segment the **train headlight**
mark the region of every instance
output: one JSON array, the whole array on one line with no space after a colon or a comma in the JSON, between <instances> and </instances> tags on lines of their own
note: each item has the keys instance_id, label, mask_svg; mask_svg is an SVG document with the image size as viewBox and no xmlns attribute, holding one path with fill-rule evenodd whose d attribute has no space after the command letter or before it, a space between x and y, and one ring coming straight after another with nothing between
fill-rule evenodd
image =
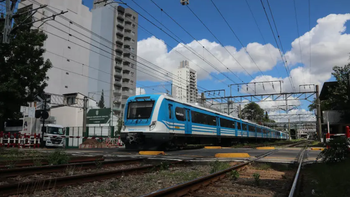
<instances>
[{"instance_id":1,"label":"train headlight","mask_svg":"<svg viewBox=\"0 0 350 197\"><path fill-rule=\"evenodd\" d=\"M152 121L150 126L149 127L150 132L151 131L155 128L156 124L157 121Z\"/></svg>"}]
</instances>

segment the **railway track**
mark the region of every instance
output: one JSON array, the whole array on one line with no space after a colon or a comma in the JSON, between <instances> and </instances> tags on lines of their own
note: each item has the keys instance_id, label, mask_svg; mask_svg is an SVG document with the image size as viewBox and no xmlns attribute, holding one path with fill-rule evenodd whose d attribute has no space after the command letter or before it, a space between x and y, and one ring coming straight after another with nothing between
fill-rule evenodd
<instances>
[{"instance_id":1,"label":"railway track","mask_svg":"<svg viewBox=\"0 0 350 197\"><path fill-rule=\"evenodd\" d=\"M17 183L10 184L0 185L0 192L1 190L0 196L4 196L17 195L25 193L32 193L35 191L46 190L54 188L59 188L70 185L75 185L83 183L91 182L96 181L101 181L112 178L117 178L123 176L148 172L152 170L156 170L161 168L163 164L157 164L151 165L144 165L146 166L134 167L125 169L113 170L101 172L83 174L79 175L69 176L54 178L43 179ZM179 164L184 163L184 161L170 162L170 166Z\"/></svg>"},{"instance_id":2,"label":"railway track","mask_svg":"<svg viewBox=\"0 0 350 197\"><path fill-rule=\"evenodd\" d=\"M38 167L16 168L12 169L0 170L0 179L3 178L13 177L18 176L25 176L37 174L41 174L59 172L65 171L68 168L73 168L77 169L82 170L100 167L113 167L121 165L133 164L138 163L144 160L145 159L128 159L126 160L102 161L98 163L96 162L85 162L68 164L60 165L44 166Z\"/></svg>"},{"instance_id":3,"label":"railway track","mask_svg":"<svg viewBox=\"0 0 350 197\"><path fill-rule=\"evenodd\" d=\"M178 197L179 196L183 196L190 193L194 192L199 189L205 187L218 181L225 178L227 173L232 171L233 170L237 170L244 167L249 164L260 159L269 155L277 151L278 150L274 150L266 153L257 157L257 158L241 164L236 165L221 171L205 176L177 185L160 190L145 195L145 197L174 196ZM293 197L294 194L297 187L298 180L301 167L305 152L306 148L304 148L301 153L298 160L299 164L298 171L297 169L293 183L291 187L290 193L289 197Z\"/></svg>"},{"instance_id":4,"label":"railway track","mask_svg":"<svg viewBox=\"0 0 350 197\"><path fill-rule=\"evenodd\" d=\"M4 169L8 168L9 164L12 163L13 163L14 167L24 167L33 166L35 165L33 161L33 159L29 160L21 160L15 161L9 160L1 161L0 164L0 169ZM103 161L105 157L101 156L93 156L91 157L73 157L67 162L70 163L77 163L88 162L99 161ZM47 160L43 159L39 161L41 165L48 165L49 163Z\"/></svg>"}]
</instances>

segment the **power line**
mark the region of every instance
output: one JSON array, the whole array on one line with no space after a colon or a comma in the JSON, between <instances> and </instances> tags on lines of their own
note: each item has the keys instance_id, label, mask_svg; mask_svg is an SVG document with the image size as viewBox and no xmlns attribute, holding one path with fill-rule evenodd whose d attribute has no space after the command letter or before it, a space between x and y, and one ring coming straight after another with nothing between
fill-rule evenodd
<instances>
[{"instance_id":1,"label":"power line","mask_svg":"<svg viewBox=\"0 0 350 197\"><path fill-rule=\"evenodd\" d=\"M198 53L194 52L193 51L188 49L188 47L176 39L172 36L157 25L144 16L138 12L134 10L137 13L146 20L154 26L158 28L158 29L162 31L166 34L171 38L183 46L191 52L201 59L213 68L223 75L232 82L237 83L229 77L224 73L222 73L219 69L214 66L203 57L201 57ZM206 49L209 53L219 61L222 62L216 58L211 52ZM165 11L164 13L168 16L169 16ZM128 4L127 6L132 9ZM124 3L126 3L122 1L123 0L120 0ZM199 43L197 40L195 41ZM187 32L186 29L185 31ZM203 45L202 46L205 48Z\"/></svg>"},{"instance_id":2,"label":"power line","mask_svg":"<svg viewBox=\"0 0 350 197\"><path fill-rule=\"evenodd\" d=\"M311 47L312 49L311 40L311 4L310 0L308 0L308 12L309 22L308 20L309 24L309 32L310 30L309 35L309 62L310 62L309 66L309 70L310 74L309 80L311 83L311 74L312 62Z\"/></svg>"},{"instance_id":3,"label":"power line","mask_svg":"<svg viewBox=\"0 0 350 197\"><path fill-rule=\"evenodd\" d=\"M240 39L234 31L230 24L228 22L219 9L216 5L213 0L210 0L216 9L227 25L230 29L231 31L239 42L242 47L248 55L258 69L261 75L264 76L264 75L261 70L259 66L257 65L255 61L247 50L245 46L243 44ZM246 70L246 68L245 70L243 66L242 68L253 78ZM230 54L232 57L232 54L225 48Z\"/></svg>"},{"instance_id":4,"label":"power line","mask_svg":"<svg viewBox=\"0 0 350 197\"><path fill-rule=\"evenodd\" d=\"M49 24L51 26L63 32L69 34L67 35L72 36L79 40L97 48L104 51L104 52L108 53L112 55L114 55L110 53L110 52L100 48L88 42L83 40L80 38L62 30L54 26ZM166 76L168 75L163 73L162 73L159 71L152 68L151 68L145 64L142 63L138 61L135 61L147 67L150 69L154 72L158 72ZM73 29L72 30L74 31L88 38L90 38L89 37ZM55 21L62 25L70 29L71 28L67 26L57 21ZM113 50L113 49L105 45L103 45L107 48L111 50ZM154 65L160 69L162 69L162 68L154 64L152 65ZM177 81L180 84L184 82L180 81L181 80ZM94 41L102 45L102 43L100 43L95 40ZM168 73L169 72L163 69L164 71ZM75 44L77 43L71 42ZM178 87L180 86L174 85ZM82 47L84 46L79 45ZM142 57L139 58L143 59ZM201 88L200 86L197 87ZM145 61L149 62L146 60L145 60ZM169 75L168 77L170 78ZM49 33L51 33L50 31ZM63 37L62 39L64 39ZM94 50L93 52L95 52ZM100 55L102 55L101 53ZM109 58L108 56L107 58ZM181 86L180 88L182 88Z\"/></svg>"},{"instance_id":5,"label":"power line","mask_svg":"<svg viewBox=\"0 0 350 197\"><path fill-rule=\"evenodd\" d=\"M294 0L293 1L295 16L296 23L297 29L297 33L299 40L298 38L299 42L298 41L299 45L300 59L301 62L303 62L302 57L302 51L300 43L300 35L298 21L297 12L296 5L296 1Z\"/></svg>"},{"instance_id":6,"label":"power line","mask_svg":"<svg viewBox=\"0 0 350 197\"><path fill-rule=\"evenodd\" d=\"M140 58L144 61L148 62L148 63L152 64L160 69L165 71L167 74L170 73L173 75L174 74L154 64L139 56L136 55L138 54L132 53L130 51L130 53L135 55ZM105 40L113 45L117 45L116 44L111 42L91 31L84 28L84 29L92 34L97 36ZM108 46L101 44L103 43L98 42L95 40L91 38L91 39L92 40L101 45L102 45L107 48L111 50L114 50ZM90 39L90 37L87 36L73 29L71 29L71 30L84 36ZM70 29L70 26L64 25L63 23L56 21L58 23ZM61 31L70 35L69 33L62 30L58 28L51 25L53 27ZM91 45L91 43L87 43L87 42L82 40L82 39L75 36L73 36L80 40L86 43ZM71 22L70 20L65 17L63 17L65 20ZM55 12L47 8L45 8L54 13L56 13ZM109 51L105 51L104 49L105 52L110 53ZM201 88L198 84L197 87ZM139 63L141 62L137 61L135 61ZM99 47L94 46L97 48ZM185 79L184 79L184 80L188 81ZM204 88L202 88L202 89L206 89ZM51 7L53 6L48 6ZM164 74L163 72L162 74ZM183 79L182 77L181 79ZM181 82L180 83L181 85Z\"/></svg>"},{"instance_id":7,"label":"power line","mask_svg":"<svg viewBox=\"0 0 350 197\"><path fill-rule=\"evenodd\" d=\"M260 35L265 45L266 44L267 44L266 40L263 34L262 33L262 32L259 25L258 24L258 23L250 6L250 5L247 0L245 0L245 1L247 5L251 15L252 15L254 22L258 29ZM270 48L268 48L268 51L271 59L273 62L273 60ZM276 67L278 71L280 70L278 69L280 68Z\"/></svg>"},{"instance_id":8,"label":"power line","mask_svg":"<svg viewBox=\"0 0 350 197\"><path fill-rule=\"evenodd\" d=\"M292 78L290 74L289 68L286 64L286 62L284 58L284 56L278 43L274 32L271 24L270 20L266 11L266 9L262 0L260 0L262 7L264 11L266 17L269 24L270 29L273 35L273 37L275 41L276 45L279 50L281 58L284 64L284 66L286 70L290 83L291 86L294 91L295 91L295 89ZM271 13L273 12L270 9ZM278 37L279 39L279 34ZM278 32L277 33L278 35Z\"/></svg>"}]
</instances>

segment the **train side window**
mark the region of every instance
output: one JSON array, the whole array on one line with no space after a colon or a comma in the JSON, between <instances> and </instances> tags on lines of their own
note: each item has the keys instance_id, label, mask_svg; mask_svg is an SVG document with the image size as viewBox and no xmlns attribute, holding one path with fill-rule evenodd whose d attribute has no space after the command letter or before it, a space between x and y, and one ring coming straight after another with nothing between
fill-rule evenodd
<instances>
[{"instance_id":1,"label":"train side window","mask_svg":"<svg viewBox=\"0 0 350 197\"><path fill-rule=\"evenodd\" d=\"M175 116L177 120L181 121L185 121L186 119L185 109L184 108L176 107L175 110Z\"/></svg>"},{"instance_id":2,"label":"train side window","mask_svg":"<svg viewBox=\"0 0 350 197\"><path fill-rule=\"evenodd\" d=\"M247 125L246 124L242 124L242 126L243 130L247 130Z\"/></svg>"},{"instance_id":3,"label":"train side window","mask_svg":"<svg viewBox=\"0 0 350 197\"><path fill-rule=\"evenodd\" d=\"M187 121L190 121L190 115L189 110L185 110L187 111Z\"/></svg>"},{"instance_id":4,"label":"train side window","mask_svg":"<svg viewBox=\"0 0 350 197\"><path fill-rule=\"evenodd\" d=\"M237 122L237 126L238 125L237 127L240 131L241 129L241 123L239 122Z\"/></svg>"},{"instance_id":5,"label":"train side window","mask_svg":"<svg viewBox=\"0 0 350 197\"><path fill-rule=\"evenodd\" d=\"M170 104L168 104L169 115L169 119L172 119L172 105Z\"/></svg>"}]
</instances>

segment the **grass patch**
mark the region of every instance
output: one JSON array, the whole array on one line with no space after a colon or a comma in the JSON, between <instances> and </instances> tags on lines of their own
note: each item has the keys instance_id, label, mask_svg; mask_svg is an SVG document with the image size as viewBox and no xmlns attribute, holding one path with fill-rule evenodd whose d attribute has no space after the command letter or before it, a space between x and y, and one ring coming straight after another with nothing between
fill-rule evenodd
<instances>
[{"instance_id":1,"label":"grass patch","mask_svg":"<svg viewBox=\"0 0 350 197\"><path fill-rule=\"evenodd\" d=\"M303 170L304 178L305 178L304 183L303 192L301 196L315 196L320 197L339 196L350 196L350 180L349 182L350 172L349 168L350 164L350 158L343 161L336 163L321 163L315 164L308 166ZM312 195L312 190L314 190L315 195Z\"/></svg>"},{"instance_id":2,"label":"grass patch","mask_svg":"<svg viewBox=\"0 0 350 197\"><path fill-rule=\"evenodd\" d=\"M225 162L221 162L217 160L216 161L210 164L211 168L210 173L214 173L228 168L230 167L229 163Z\"/></svg>"},{"instance_id":3,"label":"grass patch","mask_svg":"<svg viewBox=\"0 0 350 197\"><path fill-rule=\"evenodd\" d=\"M257 163L259 164L255 164L254 167L259 170L267 170L271 169L271 164L265 163Z\"/></svg>"},{"instance_id":4,"label":"grass patch","mask_svg":"<svg viewBox=\"0 0 350 197\"><path fill-rule=\"evenodd\" d=\"M67 164L69 162L70 158L70 157L64 150L60 150L58 149L48 155L47 159L50 165L52 165Z\"/></svg>"},{"instance_id":5,"label":"grass patch","mask_svg":"<svg viewBox=\"0 0 350 197\"><path fill-rule=\"evenodd\" d=\"M174 178L175 180L188 181L192 180L196 178L205 175L201 172L197 171L193 170L195 171L185 172L180 172L162 171L161 170L160 175L164 177Z\"/></svg>"}]
</instances>

